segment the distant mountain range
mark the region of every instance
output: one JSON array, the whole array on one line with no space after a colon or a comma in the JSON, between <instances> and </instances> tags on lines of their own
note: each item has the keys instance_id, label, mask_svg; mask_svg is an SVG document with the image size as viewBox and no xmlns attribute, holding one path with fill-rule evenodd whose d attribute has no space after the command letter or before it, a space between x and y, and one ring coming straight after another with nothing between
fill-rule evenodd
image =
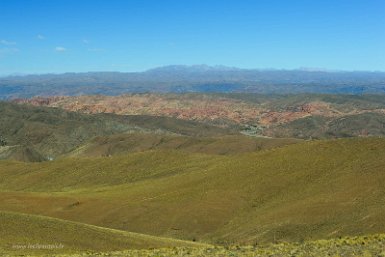
<instances>
[{"instance_id":1,"label":"distant mountain range","mask_svg":"<svg viewBox=\"0 0 385 257\"><path fill-rule=\"evenodd\" d=\"M0 99L24 98L35 96L70 95L96 94L111 95L118 95L127 93L150 92L170 92L174 93L185 92L215 92L224 93L233 92L269 94L274 93L280 94L295 93L342 93L347 94L385 93L385 72L372 72L322 71L304 69L294 70L269 70L241 69L232 67L199 65L188 66L180 65L173 65L153 69L143 72L131 72L127 73L117 72L96 72L55 74L11 76L0 78Z\"/></svg>"}]
</instances>

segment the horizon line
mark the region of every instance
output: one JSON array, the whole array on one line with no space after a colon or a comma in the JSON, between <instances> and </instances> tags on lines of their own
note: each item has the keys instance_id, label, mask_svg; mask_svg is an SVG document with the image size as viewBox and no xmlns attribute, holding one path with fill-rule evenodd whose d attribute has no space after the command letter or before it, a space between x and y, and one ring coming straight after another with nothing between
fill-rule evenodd
<instances>
[{"instance_id":1,"label":"horizon line","mask_svg":"<svg viewBox=\"0 0 385 257\"><path fill-rule=\"evenodd\" d=\"M54 75L75 74L98 73L142 73L164 68L179 67L187 68L202 67L206 67L212 70L218 69L216 70L229 71L233 70L244 71L298 71L313 72L336 73L352 73L356 72L375 73L385 73L385 70L358 70L338 69L334 69L310 67L286 68L242 68L234 66L218 65L196 64L189 65L183 64L169 64L171 65L156 66L149 68L135 71L111 70L100 70L78 71L49 72L15 72L4 74L0 74L0 78L11 77L37 76L46 75Z\"/></svg>"}]
</instances>

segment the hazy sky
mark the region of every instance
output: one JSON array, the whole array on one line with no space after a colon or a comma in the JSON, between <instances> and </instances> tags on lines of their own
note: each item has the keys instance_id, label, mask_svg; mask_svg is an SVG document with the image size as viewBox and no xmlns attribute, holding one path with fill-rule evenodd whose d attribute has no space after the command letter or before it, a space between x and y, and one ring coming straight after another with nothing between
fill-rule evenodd
<instances>
[{"instance_id":1,"label":"hazy sky","mask_svg":"<svg viewBox=\"0 0 385 257\"><path fill-rule=\"evenodd\" d=\"M171 64L199 64L236 66L243 68L281 68L290 69L302 67L351 70L385 70L385 0L208 0L103 0L46 0L0 0L0 74L19 73L28 73L100 71L136 71Z\"/></svg>"}]
</instances>

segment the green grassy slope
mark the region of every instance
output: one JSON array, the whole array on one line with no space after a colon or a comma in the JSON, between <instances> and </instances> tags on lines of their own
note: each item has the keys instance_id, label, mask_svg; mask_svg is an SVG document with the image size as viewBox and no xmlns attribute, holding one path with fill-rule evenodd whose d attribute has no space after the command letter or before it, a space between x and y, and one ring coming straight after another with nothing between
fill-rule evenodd
<instances>
[{"instance_id":1,"label":"green grassy slope","mask_svg":"<svg viewBox=\"0 0 385 257\"><path fill-rule=\"evenodd\" d=\"M168 177L213 166L225 160L224 157L200 154L189 154L172 150L170 151L154 151L142 152L108 158L74 158L62 159L51 162L37 163L27 163L8 161L0 162L0 190L34 191L37 192L48 192L77 190L87 188L98 188L104 186L125 185L148 179L154 179L162 177Z\"/></svg>"},{"instance_id":2,"label":"green grassy slope","mask_svg":"<svg viewBox=\"0 0 385 257\"><path fill-rule=\"evenodd\" d=\"M7 161L0 161L0 209L40 214L139 233L226 244L238 243L253 244L261 242L304 240L385 232L385 138L356 138L335 140L306 142L258 152L224 156L197 154L178 151L159 150L104 158L70 158L49 162L30 165Z\"/></svg>"},{"instance_id":3,"label":"green grassy slope","mask_svg":"<svg viewBox=\"0 0 385 257\"><path fill-rule=\"evenodd\" d=\"M164 247L201 247L206 245L191 242L151 236L110 229L52 218L41 216L7 212L0 212L0 254L4 253L13 254L43 254L64 253L91 250L96 251L109 251L131 249L159 248ZM44 249L49 247L53 249Z\"/></svg>"},{"instance_id":4,"label":"green grassy slope","mask_svg":"<svg viewBox=\"0 0 385 257\"><path fill-rule=\"evenodd\" d=\"M126 153L160 149L171 150L175 149L179 151L213 154L219 154L223 155L257 151L268 149L301 142L301 140L293 139L279 139L257 138L239 135L235 136L209 137L193 137L173 135L142 133L131 133L129 134L123 134L101 137L96 137L68 154L70 156L86 156L90 157L97 156L108 156Z\"/></svg>"}]
</instances>

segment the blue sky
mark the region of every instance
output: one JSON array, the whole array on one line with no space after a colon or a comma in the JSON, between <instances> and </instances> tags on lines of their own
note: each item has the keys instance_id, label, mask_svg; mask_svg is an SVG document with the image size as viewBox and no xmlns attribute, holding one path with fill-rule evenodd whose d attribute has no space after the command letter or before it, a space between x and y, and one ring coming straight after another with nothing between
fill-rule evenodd
<instances>
[{"instance_id":1,"label":"blue sky","mask_svg":"<svg viewBox=\"0 0 385 257\"><path fill-rule=\"evenodd\" d=\"M337 70L385 70L385 0L216 0L76 0L0 0L0 75L15 73L82 72L89 71L138 71L159 66L175 64L201 64L234 66L244 68L273 68L293 69L302 67Z\"/></svg>"}]
</instances>

